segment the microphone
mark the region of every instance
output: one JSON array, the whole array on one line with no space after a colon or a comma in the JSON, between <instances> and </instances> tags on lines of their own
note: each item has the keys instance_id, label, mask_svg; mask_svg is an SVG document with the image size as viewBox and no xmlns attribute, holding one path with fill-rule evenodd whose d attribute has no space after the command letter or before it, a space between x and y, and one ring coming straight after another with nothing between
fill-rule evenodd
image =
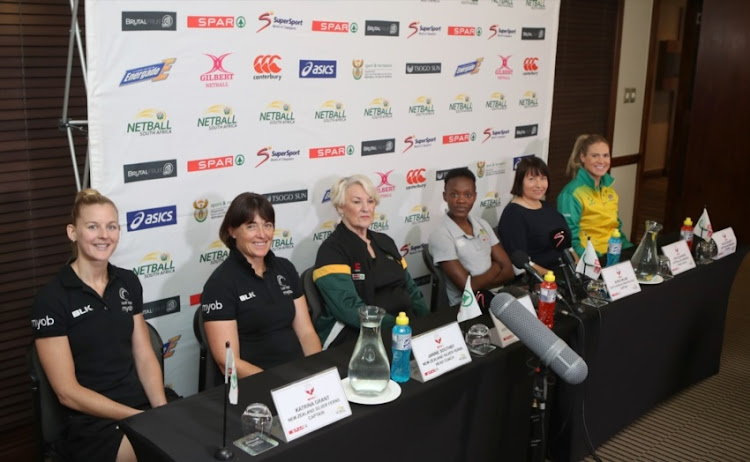
<instances>
[{"instance_id":1,"label":"microphone","mask_svg":"<svg viewBox=\"0 0 750 462\"><path fill-rule=\"evenodd\" d=\"M516 249L510 256L513 265L517 268L522 268L526 271L530 278L534 278L540 283L544 283L543 277L532 267L530 263L530 259L527 253L524 250ZM530 284L531 286L531 279Z\"/></svg>"},{"instance_id":2,"label":"microphone","mask_svg":"<svg viewBox=\"0 0 750 462\"><path fill-rule=\"evenodd\" d=\"M533 315L515 298L511 295L506 293L499 293L492 299L489 310L497 318L511 330L514 334L565 382L571 384L579 384L587 378L588 368L584 360L562 340Z\"/></svg>"}]
</instances>

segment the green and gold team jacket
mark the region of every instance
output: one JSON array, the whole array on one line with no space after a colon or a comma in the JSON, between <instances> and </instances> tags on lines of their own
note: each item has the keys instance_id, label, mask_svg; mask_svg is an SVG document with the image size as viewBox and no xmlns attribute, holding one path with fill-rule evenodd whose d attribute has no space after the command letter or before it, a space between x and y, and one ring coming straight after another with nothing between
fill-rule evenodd
<instances>
[{"instance_id":1,"label":"green and gold team jacket","mask_svg":"<svg viewBox=\"0 0 750 462\"><path fill-rule=\"evenodd\" d=\"M571 230L573 248L580 257L583 252L589 237L598 255L606 254L609 240L614 229L619 229L622 236L623 249L633 247L622 230L622 223L618 215L618 209L619 197L612 186L614 179L607 173L601 178L599 187L595 187L595 183L593 179L584 168L579 168L576 177L562 189L557 199L558 211L562 214Z\"/></svg>"}]
</instances>

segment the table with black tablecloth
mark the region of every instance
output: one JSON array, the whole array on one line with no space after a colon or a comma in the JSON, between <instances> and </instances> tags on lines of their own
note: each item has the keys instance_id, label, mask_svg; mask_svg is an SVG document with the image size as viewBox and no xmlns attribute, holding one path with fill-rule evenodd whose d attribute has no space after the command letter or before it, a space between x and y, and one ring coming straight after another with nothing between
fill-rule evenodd
<instances>
[{"instance_id":1,"label":"table with black tablecloth","mask_svg":"<svg viewBox=\"0 0 750 462\"><path fill-rule=\"evenodd\" d=\"M557 390L550 432L550 445L555 461L579 460L589 453L585 440L586 428L594 447L600 445L659 403L682 390L717 373L719 369L727 305L731 285L748 247L744 245L736 253L705 266L699 266L659 285L641 285L641 292L587 313L584 324L586 332L585 350L589 373L583 387L560 385Z\"/></svg>"},{"instance_id":2,"label":"table with black tablecloth","mask_svg":"<svg viewBox=\"0 0 750 462\"><path fill-rule=\"evenodd\" d=\"M253 458L252 460L341 460L344 456L360 461L408 460L473 461L496 460L526 460L532 383L529 365L535 358L523 344L517 343L499 350L426 383L411 381L401 385L403 394L393 402L376 406L351 404L352 415L338 422ZM125 420L121 426L133 444L140 462L169 460L183 462L197 460L208 461L221 441L223 387L218 387ZM342 377L346 376L348 363L354 345L351 343L239 380L239 405L229 405L228 444L241 437L241 413L248 404L258 401L267 404L275 415L270 390L334 366ZM412 321L414 335L455 320L455 311L448 311ZM232 445L236 460L251 460L249 455ZM570 334L575 328L576 322L567 322L559 328ZM465 322L465 327L476 322L491 324L488 316Z\"/></svg>"}]
</instances>

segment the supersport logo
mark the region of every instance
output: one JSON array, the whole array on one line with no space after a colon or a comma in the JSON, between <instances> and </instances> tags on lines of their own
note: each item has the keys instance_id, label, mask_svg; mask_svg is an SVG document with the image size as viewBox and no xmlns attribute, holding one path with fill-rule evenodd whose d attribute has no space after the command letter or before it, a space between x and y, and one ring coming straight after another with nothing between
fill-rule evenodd
<instances>
[{"instance_id":1,"label":"supersport logo","mask_svg":"<svg viewBox=\"0 0 750 462\"><path fill-rule=\"evenodd\" d=\"M262 14L258 17L258 21L263 21L267 24L261 26L257 31L256 29L256 33L260 32L270 26L272 23L271 14L272 16L273 12L266 12Z\"/></svg>"}]
</instances>

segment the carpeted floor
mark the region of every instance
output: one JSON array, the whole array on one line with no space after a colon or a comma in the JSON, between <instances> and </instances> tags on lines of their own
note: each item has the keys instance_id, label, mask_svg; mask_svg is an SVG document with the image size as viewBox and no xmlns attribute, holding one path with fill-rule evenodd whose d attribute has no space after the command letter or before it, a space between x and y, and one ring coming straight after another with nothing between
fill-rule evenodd
<instances>
[{"instance_id":1,"label":"carpeted floor","mask_svg":"<svg viewBox=\"0 0 750 462\"><path fill-rule=\"evenodd\" d=\"M720 372L716 375L671 398L643 416L597 449L597 455L604 462L616 461L631 462L640 461L674 461L685 462L702 461L719 462L750 461L750 253L741 265L730 294ZM589 455L584 461L595 461Z\"/></svg>"}]
</instances>

